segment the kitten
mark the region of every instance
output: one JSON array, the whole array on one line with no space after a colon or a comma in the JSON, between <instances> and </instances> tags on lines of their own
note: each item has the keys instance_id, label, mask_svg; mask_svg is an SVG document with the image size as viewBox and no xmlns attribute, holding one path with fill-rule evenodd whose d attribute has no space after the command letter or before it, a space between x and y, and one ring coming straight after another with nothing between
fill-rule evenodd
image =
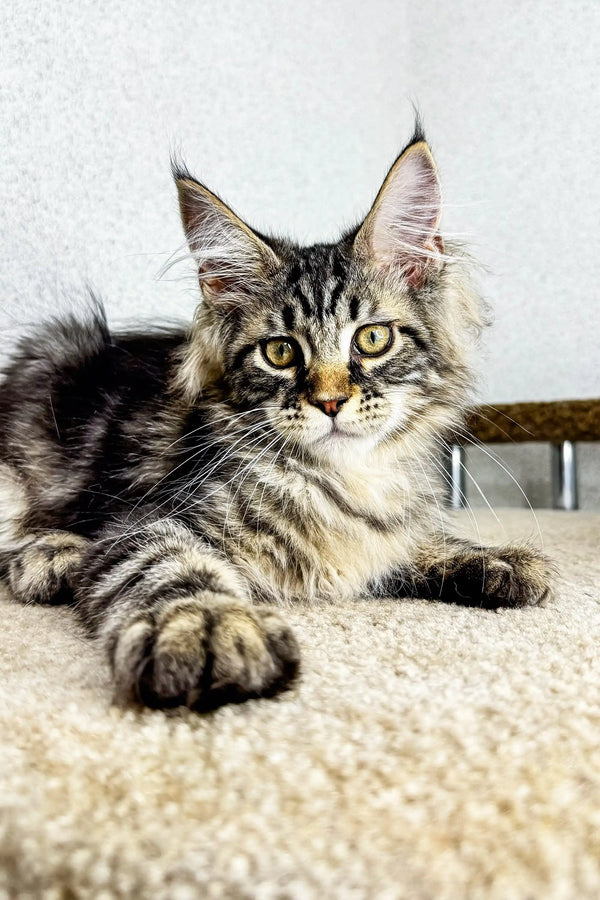
<instances>
[{"instance_id":1,"label":"kitten","mask_svg":"<svg viewBox=\"0 0 600 900\"><path fill-rule=\"evenodd\" d=\"M190 331L110 335L99 304L86 320L64 318L22 340L0 388L0 566L14 596L22 602L71 602L88 631L102 642L110 658L117 697L162 707L186 704L199 709L275 693L291 684L299 671L299 649L280 609L289 603L372 597L426 597L489 609L538 604L550 591L550 567L543 557L524 547L487 548L448 536L440 512L439 458L444 436L460 425L469 401L472 350L481 324L479 300L470 283L467 258L458 246L443 244L440 234L441 194L435 163L419 126L412 139L391 168L365 221L335 243L304 247L256 233L182 167L173 166L184 226L204 297Z\"/></svg>"}]
</instances>

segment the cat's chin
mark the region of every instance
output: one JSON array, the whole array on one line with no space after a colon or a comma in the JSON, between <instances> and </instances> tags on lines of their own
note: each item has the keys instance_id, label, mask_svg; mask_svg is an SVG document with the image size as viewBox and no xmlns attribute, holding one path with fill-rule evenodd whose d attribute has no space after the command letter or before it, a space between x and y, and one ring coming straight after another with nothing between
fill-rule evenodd
<instances>
[{"instance_id":1,"label":"cat's chin","mask_svg":"<svg viewBox=\"0 0 600 900\"><path fill-rule=\"evenodd\" d=\"M315 440L315 444L334 445L348 445L365 438L365 435L351 432L336 426Z\"/></svg>"},{"instance_id":2,"label":"cat's chin","mask_svg":"<svg viewBox=\"0 0 600 900\"><path fill-rule=\"evenodd\" d=\"M347 456L355 460L357 456L361 456L371 451L378 442L376 437L370 434L352 432L336 427L318 438L311 444L311 449L323 458L333 458L341 462Z\"/></svg>"},{"instance_id":3,"label":"cat's chin","mask_svg":"<svg viewBox=\"0 0 600 900\"><path fill-rule=\"evenodd\" d=\"M352 441L364 436L353 433L337 429L329 432L320 439L322 441L331 441L335 442Z\"/></svg>"}]
</instances>

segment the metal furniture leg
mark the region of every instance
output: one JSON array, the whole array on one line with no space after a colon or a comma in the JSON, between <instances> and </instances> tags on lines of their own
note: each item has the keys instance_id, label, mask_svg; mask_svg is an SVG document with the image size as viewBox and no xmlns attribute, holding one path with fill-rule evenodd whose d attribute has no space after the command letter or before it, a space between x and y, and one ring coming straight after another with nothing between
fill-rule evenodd
<instances>
[{"instance_id":1,"label":"metal furniture leg","mask_svg":"<svg viewBox=\"0 0 600 900\"><path fill-rule=\"evenodd\" d=\"M466 454L463 446L454 443L449 451L446 458L446 462L448 475L448 503L451 508L457 509L466 507L466 500L465 491L466 487L465 478Z\"/></svg>"},{"instance_id":2,"label":"metal furniture leg","mask_svg":"<svg viewBox=\"0 0 600 900\"><path fill-rule=\"evenodd\" d=\"M578 509L577 473L576 460L576 447L573 442L566 440L558 444L552 444L552 475L553 505L554 509L571 510Z\"/></svg>"}]
</instances>

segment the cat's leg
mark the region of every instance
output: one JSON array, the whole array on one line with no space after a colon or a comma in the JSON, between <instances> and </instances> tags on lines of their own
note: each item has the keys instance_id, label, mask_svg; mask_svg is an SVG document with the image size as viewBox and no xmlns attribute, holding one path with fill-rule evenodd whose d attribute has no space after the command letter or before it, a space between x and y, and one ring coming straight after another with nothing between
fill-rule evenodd
<instances>
[{"instance_id":1,"label":"cat's leg","mask_svg":"<svg viewBox=\"0 0 600 900\"><path fill-rule=\"evenodd\" d=\"M62 603L72 601L75 576L89 542L84 538L63 530L48 530L31 532L27 524L30 517L32 502L21 476L14 466L0 461L0 576L7 584L15 598L24 603Z\"/></svg>"},{"instance_id":2,"label":"cat's leg","mask_svg":"<svg viewBox=\"0 0 600 900\"><path fill-rule=\"evenodd\" d=\"M539 605L550 596L554 577L554 567L543 554L527 546L512 545L501 547L487 547L464 540L449 537L432 540L418 555L413 572L398 573L394 580L394 593L428 598L462 605L491 609Z\"/></svg>"},{"instance_id":3,"label":"cat's leg","mask_svg":"<svg viewBox=\"0 0 600 900\"><path fill-rule=\"evenodd\" d=\"M269 696L290 686L299 670L299 649L291 630L276 610L250 603L246 585L232 563L175 520L162 520L143 527L132 534L123 531L104 538L93 545L83 563L81 581L77 589L77 611L90 633L99 638L109 655L118 701L137 700L154 707L185 705L203 709L252 697Z\"/></svg>"}]
</instances>

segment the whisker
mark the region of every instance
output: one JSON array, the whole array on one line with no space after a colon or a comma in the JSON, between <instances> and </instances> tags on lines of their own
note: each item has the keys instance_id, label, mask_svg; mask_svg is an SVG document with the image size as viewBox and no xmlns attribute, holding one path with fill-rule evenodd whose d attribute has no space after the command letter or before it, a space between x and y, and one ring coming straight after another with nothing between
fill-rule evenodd
<instances>
[{"instance_id":1,"label":"whisker","mask_svg":"<svg viewBox=\"0 0 600 900\"><path fill-rule=\"evenodd\" d=\"M538 518L532 505L523 489L512 472L490 451L485 446L481 441L464 431L456 431L465 441L479 448L489 458L505 472L518 489L525 501L534 519L540 541L541 548L544 549L544 543L542 531Z\"/></svg>"}]
</instances>

